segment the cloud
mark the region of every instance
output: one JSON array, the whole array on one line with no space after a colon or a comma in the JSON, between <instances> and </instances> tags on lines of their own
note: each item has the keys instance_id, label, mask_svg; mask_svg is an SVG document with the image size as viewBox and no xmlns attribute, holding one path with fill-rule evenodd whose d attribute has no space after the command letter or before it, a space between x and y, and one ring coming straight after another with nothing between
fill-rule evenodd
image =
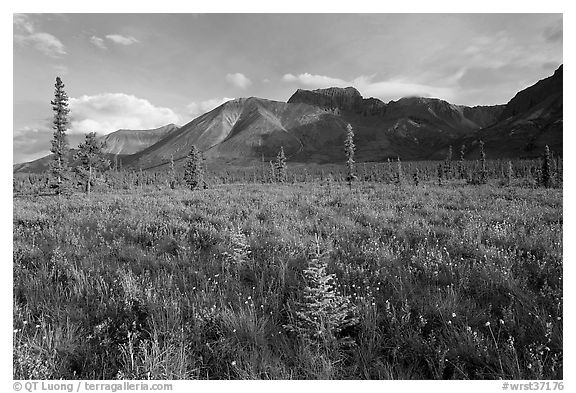
<instances>
[{"instance_id":1,"label":"cloud","mask_svg":"<svg viewBox=\"0 0 576 393\"><path fill-rule=\"evenodd\" d=\"M53 57L58 57L67 53L64 44L57 38L51 34L37 30L33 22L27 14L15 14L13 21L15 29L20 33L14 34L14 39L17 44L23 46L31 46L48 56Z\"/></svg>"},{"instance_id":2,"label":"cloud","mask_svg":"<svg viewBox=\"0 0 576 393\"><path fill-rule=\"evenodd\" d=\"M282 78L283 81L288 82L294 82L304 86L316 88L325 87L344 87L351 86L351 82L347 82L341 79L320 75L314 75L307 73L297 75L289 74L285 74Z\"/></svg>"},{"instance_id":3,"label":"cloud","mask_svg":"<svg viewBox=\"0 0 576 393\"><path fill-rule=\"evenodd\" d=\"M234 99L235 98L224 97L222 98L215 98L199 102L193 102L187 105L186 109L188 114L195 118L207 112L208 112L224 103Z\"/></svg>"},{"instance_id":4,"label":"cloud","mask_svg":"<svg viewBox=\"0 0 576 393\"><path fill-rule=\"evenodd\" d=\"M18 34L14 36L16 42L21 45L30 45L32 46L46 55L53 57L57 57L66 54L65 45L64 47L63 43L54 36L48 33L41 32L27 35L22 35Z\"/></svg>"},{"instance_id":5,"label":"cloud","mask_svg":"<svg viewBox=\"0 0 576 393\"><path fill-rule=\"evenodd\" d=\"M117 44L124 45L128 46L139 42L136 38L129 36L124 36L117 34L110 34L105 36L105 38Z\"/></svg>"},{"instance_id":6,"label":"cloud","mask_svg":"<svg viewBox=\"0 0 576 393\"><path fill-rule=\"evenodd\" d=\"M13 23L16 28L29 34L31 34L35 31L34 26L29 16L25 14L14 14L13 19Z\"/></svg>"},{"instance_id":7,"label":"cloud","mask_svg":"<svg viewBox=\"0 0 576 393\"><path fill-rule=\"evenodd\" d=\"M373 81L375 75L365 76L363 75L349 81L328 76L305 73L299 75L285 74L282 78L283 82L292 83L309 88L346 87L352 86L359 90L364 97L376 97L385 101L411 96L436 97L449 100L453 97L453 90L448 87L441 87L411 82L398 78L382 81Z\"/></svg>"},{"instance_id":8,"label":"cloud","mask_svg":"<svg viewBox=\"0 0 576 393\"><path fill-rule=\"evenodd\" d=\"M551 26L546 29L545 30L543 34L545 40L548 42L554 43L559 42L561 43L563 39L563 24L562 20L558 20L555 24Z\"/></svg>"},{"instance_id":9,"label":"cloud","mask_svg":"<svg viewBox=\"0 0 576 393\"><path fill-rule=\"evenodd\" d=\"M90 36L90 42L99 48L106 51L107 47L104 40L104 39L101 38L96 36L92 36L91 38Z\"/></svg>"},{"instance_id":10,"label":"cloud","mask_svg":"<svg viewBox=\"0 0 576 393\"><path fill-rule=\"evenodd\" d=\"M156 128L171 123L180 123L181 119L175 112L168 108L155 106L147 100L123 93L107 93L91 96L84 95L78 98L70 98L71 120L69 133L74 134L96 132L100 134L106 134L121 129L135 129L135 130Z\"/></svg>"},{"instance_id":11,"label":"cloud","mask_svg":"<svg viewBox=\"0 0 576 393\"><path fill-rule=\"evenodd\" d=\"M244 89L251 85L252 83L245 75L241 73L237 73L231 74L230 73L226 75L226 81L227 81L235 86L239 88Z\"/></svg>"}]
</instances>

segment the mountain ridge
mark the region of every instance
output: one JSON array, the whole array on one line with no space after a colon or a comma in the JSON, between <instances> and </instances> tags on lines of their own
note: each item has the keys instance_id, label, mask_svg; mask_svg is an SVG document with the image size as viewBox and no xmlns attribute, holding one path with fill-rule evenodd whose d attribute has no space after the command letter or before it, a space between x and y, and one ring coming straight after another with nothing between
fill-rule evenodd
<instances>
[{"instance_id":1,"label":"mountain ridge","mask_svg":"<svg viewBox=\"0 0 576 393\"><path fill-rule=\"evenodd\" d=\"M255 97L238 98L227 102L179 127L170 125L147 131L152 137L141 144L139 150L123 157L123 166L146 169L162 167L172 159L182 160L193 144L203 152L208 161L232 165L248 165L255 162L273 160L282 145L290 161L306 163L325 163L342 162L344 158L342 145L347 124L351 124L355 131L356 155L359 161L379 161L399 157L406 160L443 159L450 144L456 148L461 144L469 146L467 157L474 157L478 139L485 139L487 156L492 157L534 156L542 143L548 143L557 152L562 146L562 65L553 75L538 82L517 93L507 104L487 106L469 106L452 104L439 98L407 97L386 103L376 98L365 98L353 87L309 90L299 89L285 102ZM125 134L132 135L140 142L141 131L121 130L108 135L118 139ZM117 139L112 152L124 146ZM524 146L533 143L532 151ZM24 165L29 169L34 165Z\"/></svg>"}]
</instances>

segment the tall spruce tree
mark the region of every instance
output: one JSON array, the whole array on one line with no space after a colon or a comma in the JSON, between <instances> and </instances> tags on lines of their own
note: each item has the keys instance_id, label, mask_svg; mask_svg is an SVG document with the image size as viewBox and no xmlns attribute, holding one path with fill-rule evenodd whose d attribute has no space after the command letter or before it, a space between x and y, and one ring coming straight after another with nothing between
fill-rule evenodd
<instances>
[{"instance_id":1,"label":"tall spruce tree","mask_svg":"<svg viewBox=\"0 0 576 393\"><path fill-rule=\"evenodd\" d=\"M540 178L542 186L548 188L552 187L553 183L553 178L554 176L552 166L552 160L550 152L548 145L546 145L542 159L541 177Z\"/></svg>"},{"instance_id":2,"label":"tall spruce tree","mask_svg":"<svg viewBox=\"0 0 576 393\"><path fill-rule=\"evenodd\" d=\"M54 112L52 129L54 129L53 138L51 144L51 149L52 155L49 167L52 178L51 187L55 189L56 194L60 195L64 190L65 184L69 179L69 166L68 159L69 147L66 133L69 120L68 96L64 89L65 86L60 77L56 78L54 99L51 102L52 108Z\"/></svg>"},{"instance_id":3,"label":"tall spruce tree","mask_svg":"<svg viewBox=\"0 0 576 393\"><path fill-rule=\"evenodd\" d=\"M458 165L460 179L465 179L466 177L466 173L464 167L465 146L464 144L463 144L462 144L460 149L459 166Z\"/></svg>"},{"instance_id":4,"label":"tall spruce tree","mask_svg":"<svg viewBox=\"0 0 576 393\"><path fill-rule=\"evenodd\" d=\"M281 148L276 158L275 167L275 178L276 182L282 183L287 181L287 170L286 159L282 145Z\"/></svg>"},{"instance_id":5,"label":"tall spruce tree","mask_svg":"<svg viewBox=\"0 0 576 393\"><path fill-rule=\"evenodd\" d=\"M402 169L402 164L399 156L397 159L397 171L395 175L395 184L397 185L401 185L402 183L402 176L403 178Z\"/></svg>"},{"instance_id":6,"label":"tall spruce tree","mask_svg":"<svg viewBox=\"0 0 576 393\"><path fill-rule=\"evenodd\" d=\"M102 151L104 144L97 139L95 131L90 133L86 134L85 141L78 146L79 151L75 154L74 159L79 161L79 165L75 169L84 184L84 190L89 195L98 172L102 172L110 168L110 161L105 158Z\"/></svg>"},{"instance_id":7,"label":"tall spruce tree","mask_svg":"<svg viewBox=\"0 0 576 393\"><path fill-rule=\"evenodd\" d=\"M511 186L514 175L514 170L513 165L511 161L508 161L507 166L506 180L507 186Z\"/></svg>"},{"instance_id":8,"label":"tall spruce tree","mask_svg":"<svg viewBox=\"0 0 576 393\"><path fill-rule=\"evenodd\" d=\"M187 157L186 163L185 165L184 180L187 186L192 190L200 189L204 187L203 170L201 152L193 145Z\"/></svg>"},{"instance_id":9,"label":"tall spruce tree","mask_svg":"<svg viewBox=\"0 0 576 393\"><path fill-rule=\"evenodd\" d=\"M169 185L171 189L175 189L177 180L177 176L175 166L174 157L175 156L171 155L170 164Z\"/></svg>"},{"instance_id":10,"label":"tall spruce tree","mask_svg":"<svg viewBox=\"0 0 576 393\"><path fill-rule=\"evenodd\" d=\"M452 170L452 157L453 153L452 149L452 145L450 145L445 159L444 168L444 174L446 179L450 179L451 178Z\"/></svg>"},{"instance_id":11,"label":"tall spruce tree","mask_svg":"<svg viewBox=\"0 0 576 393\"><path fill-rule=\"evenodd\" d=\"M354 134L352 126L349 123L347 126L347 132L345 140L345 152L347 159L346 163L347 169L347 175L346 179L350 188L352 187L352 182L357 179L357 178L354 172L355 160L354 162L355 146L353 139L354 139Z\"/></svg>"},{"instance_id":12,"label":"tall spruce tree","mask_svg":"<svg viewBox=\"0 0 576 393\"><path fill-rule=\"evenodd\" d=\"M480 163L479 184L486 184L487 182L487 172L486 161L486 157L484 149L484 143L481 139L479 142L480 156Z\"/></svg>"}]
</instances>

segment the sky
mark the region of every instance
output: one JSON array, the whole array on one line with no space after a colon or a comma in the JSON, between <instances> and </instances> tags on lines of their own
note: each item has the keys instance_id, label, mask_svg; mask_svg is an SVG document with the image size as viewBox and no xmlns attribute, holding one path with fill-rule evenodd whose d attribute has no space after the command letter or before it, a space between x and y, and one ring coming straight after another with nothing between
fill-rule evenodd
<instances>
[{"instance_id":1,"label":"sky","mask_svg":"<svg viewBox=\"0 0 576 393\"><path fill-rule=\"evenodd\" d=\"M13 14L13 160L16 164L48 155L52 136L50 101L53 97L55 78L60 75L70 98L71 124L68 132L71 146L76 146L89 131L105 134L121 129L151 129L171 123L181 125L233 98L254 96L285 102L298 88L309 89L355 86L364 97L377 97L386 102L408 96L426 96L468 106L504 104L519 91L552 74L563 61L563 14Z\"/></svg>"}]
</instances>

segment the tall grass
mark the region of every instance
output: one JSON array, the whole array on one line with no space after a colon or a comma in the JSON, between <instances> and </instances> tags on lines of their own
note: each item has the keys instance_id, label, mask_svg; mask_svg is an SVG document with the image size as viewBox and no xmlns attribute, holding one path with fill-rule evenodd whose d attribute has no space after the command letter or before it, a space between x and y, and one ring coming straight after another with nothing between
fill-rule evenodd
<instances>
[{"instance_id":1,"label":"tall grass","mask_svg":"<svg viewBox=\"0 0 576 393\"><path fill-rule=\"evenodd\" d=\"M14 379L82 378L189 379L325 379L329 378L388 379L426 378L449 379L562 379L563 350L562 335L562 190L556 189L457 185L438 187L431 181L417 187L362 183L349 190L337 184L224 185L201 191L143 189L112 194L74 195L68 198L24 197L14 198ZM336 291L351 302L359 322L344 333L352 342L325 350L283 328L296 318L291 304L303 302L306 284L304 271L310 266L309 245L317 236L330 252L326 255L327 273L335 275Z\"/></svg>"}]
</instances>

